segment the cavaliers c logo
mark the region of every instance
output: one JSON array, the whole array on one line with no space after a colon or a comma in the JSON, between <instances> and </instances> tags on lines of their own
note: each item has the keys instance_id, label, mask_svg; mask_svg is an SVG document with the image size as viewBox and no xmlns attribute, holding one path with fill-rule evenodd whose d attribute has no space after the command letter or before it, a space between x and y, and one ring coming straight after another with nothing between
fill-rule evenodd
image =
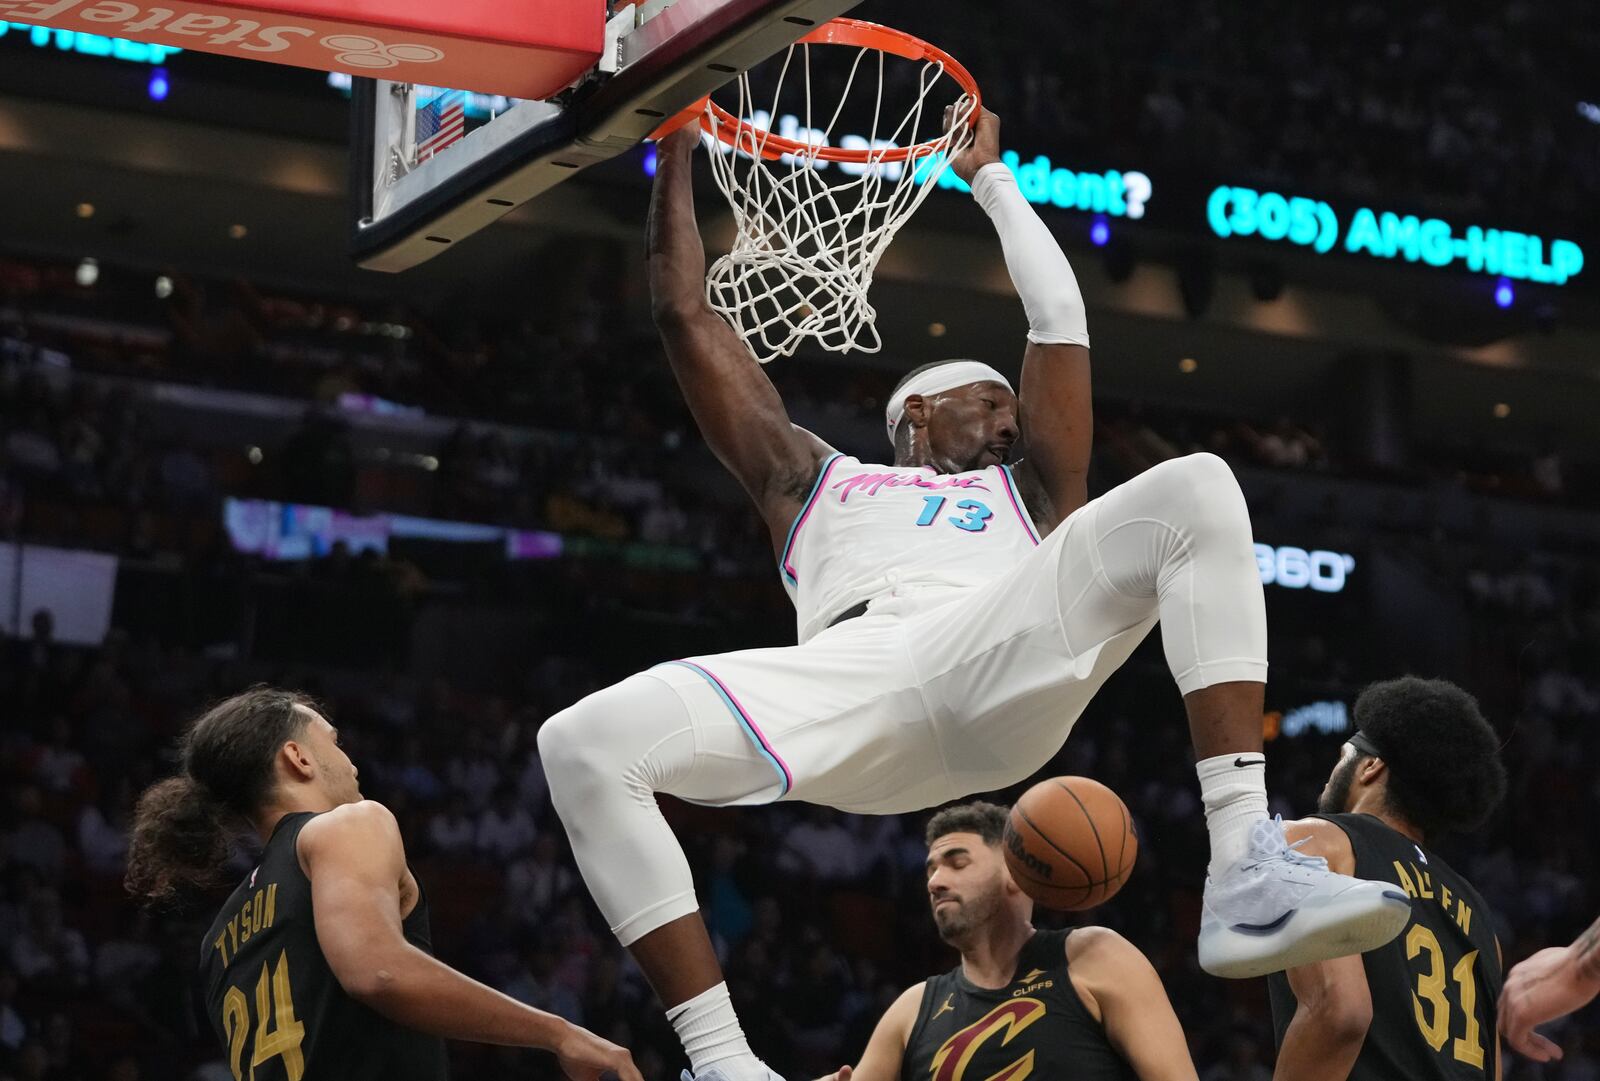
<instances>
[{"instance_id":1,"label":"cavaliers c logo","mask_svg":"<svg viewBox=\"0 0 1600 1081\"><path fill-rule=\"evenodd\" d=\"M982 1045L997 1033L1001 1033L1000 1046L1006 1046L1017 1035L1046 1014L1046 1005L1036 998L1024 997L1006 1001L977 1021L948 1039L933 1058L931 1074L933 1081L1022 1081L1033 1072L1035 1052L1031 1049L1022 1057L986 1078L964 1078L968 1067Z\"/></svg>"}]
</instances>

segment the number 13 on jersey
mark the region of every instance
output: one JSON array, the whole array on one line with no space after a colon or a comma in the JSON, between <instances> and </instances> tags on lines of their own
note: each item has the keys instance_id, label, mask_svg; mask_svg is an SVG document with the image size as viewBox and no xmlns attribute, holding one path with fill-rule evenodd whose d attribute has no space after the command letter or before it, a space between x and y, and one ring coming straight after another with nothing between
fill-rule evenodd
<instances>
[{"instance_id":1,"label":"number 13 on jersey","mask_svg":"<svg viewBox=\"0 0 1600 1081\"><path fill-rule=\"evenodd\" d=\"M962 515L948 517L946 521L967 532L983 532L994 513L987 505L977 500L967 499L954 504L954 509L966 512ZM923 509L915 524L920 527L927 527L935 524L948 499L940 496L925 496Z\"/></svg>"}]
</instances>

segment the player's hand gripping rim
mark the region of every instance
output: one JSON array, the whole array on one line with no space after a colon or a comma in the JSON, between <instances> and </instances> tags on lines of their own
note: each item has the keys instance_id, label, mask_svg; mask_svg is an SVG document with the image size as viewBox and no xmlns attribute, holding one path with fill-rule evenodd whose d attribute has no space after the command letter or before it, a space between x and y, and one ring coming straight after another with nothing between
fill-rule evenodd
<instances>
[{"instance_id":1,"label":"player's hand gripping rim","mask_svg":"<svg viewBox=\"0 0 1600 1081\"><path fill-rule=\"evenodd\" d=\"M983 109L971 141L951 159L950 168L962 181L970 185L978 170L985 165L1000 161L1000 118L992 111ZM955 115L955 105L946 107L944 115L944 130L948 131Z\"/></svg>"}]
</instances>

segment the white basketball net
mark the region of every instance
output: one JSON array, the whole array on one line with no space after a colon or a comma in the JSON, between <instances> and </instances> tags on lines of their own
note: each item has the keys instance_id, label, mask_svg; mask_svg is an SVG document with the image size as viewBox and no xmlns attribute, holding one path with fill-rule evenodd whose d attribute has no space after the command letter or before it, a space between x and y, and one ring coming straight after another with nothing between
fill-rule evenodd
<instances>
[{"instance_id":1,"label":"white basketball net","mask_svg":"<svg viewBox=\"0 0 1600 1081\"><path fill-rule=\"evenodd\" d=\"M945 72L942 62L922 61L915 104L892 131L881 131L886 53L859 47L838 105L818 136L811 109L810 44L791 47L780 69L768 116L777 116L781 92L797 48L803 57L805 103L802 132L796 137L808 150L769 161L760 155L772 133L742 128L738 150L713 140L710 155L715 179L732 207L737 232L730 251L713 263L707 278L707 302L728 320L760 363L793 354L809 339L828 352L877 352L882 344L874 324L876 312L867 298L876 266L895 235L925 198L954 155L970 143L973 98L961 95L949 130L923 143L918 135L928 113L935 133L943 126L943 103L929 107L929 98ZM834 132L868 53L877 55L877 95L867 140L871 150L865 164L820 161L816 154L835 140ZM737 117L751 118L754 99L748 72L739 76ZM908 143L916 145L905 162L883 162L885 152Z\"/></svg>"}]
</instances>

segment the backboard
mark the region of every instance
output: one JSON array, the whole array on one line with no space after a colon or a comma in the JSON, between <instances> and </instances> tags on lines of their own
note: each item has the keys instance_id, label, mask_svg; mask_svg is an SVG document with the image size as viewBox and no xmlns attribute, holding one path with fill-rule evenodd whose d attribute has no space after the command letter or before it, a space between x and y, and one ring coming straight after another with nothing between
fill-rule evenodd
<instances>
[{"instance_id":1,"label":"backboard","mask_svg":"<svg viewBox=\"0 0 1600 1081\"><path fill-rule=\"evenodd\" d=\"M374 79L355 80L352 115L352 255L365 268L396 273L426 261L590 165L615 157L649 137L661 124L744 71L855 5L860 0L655 0L626 4L613 0L609 9L595 8L601 44L597 60L569 86L543 100L498 99L505 109L467 133L461 96L438 88Z\"/></svg>"}]
</instances>

